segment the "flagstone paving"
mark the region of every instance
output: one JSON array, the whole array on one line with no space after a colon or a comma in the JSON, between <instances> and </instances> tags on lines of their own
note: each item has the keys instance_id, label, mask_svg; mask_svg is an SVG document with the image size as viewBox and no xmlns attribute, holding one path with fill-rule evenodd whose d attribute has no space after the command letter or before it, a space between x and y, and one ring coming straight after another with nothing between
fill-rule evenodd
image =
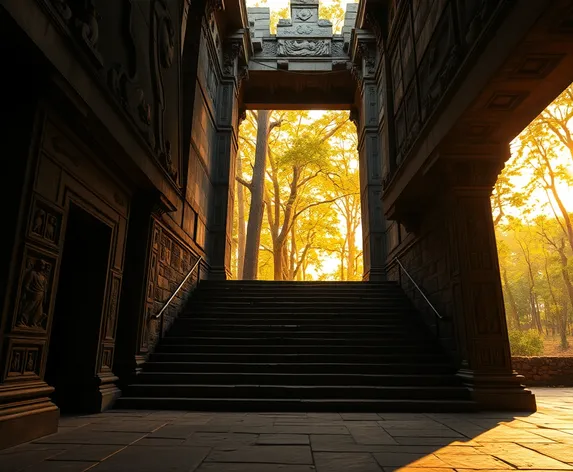
<instances>
[{"instance_id":1,"label":"flagstone paving","mask_svg":"<svg viewBox=\"0 0 573 472\"><path fill-rule=\"evenodd\" d=\"M386 413L375 414L265 413L220 413L116 410L96 415L62 417L59 433L0 452L0 472L84 472L162 471L177 472L392 472L398 470L405 472L538 471L573 471L573 389L535 389L539 409L536 413L414 414Z\"/></svg>"}]
</instances>

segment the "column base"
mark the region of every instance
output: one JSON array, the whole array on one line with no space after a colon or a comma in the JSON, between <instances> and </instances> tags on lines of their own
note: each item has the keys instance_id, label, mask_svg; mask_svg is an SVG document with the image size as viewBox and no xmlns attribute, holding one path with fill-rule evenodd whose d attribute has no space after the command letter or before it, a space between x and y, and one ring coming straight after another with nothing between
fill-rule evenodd
<instances>
[{"instance_id":1,"label":"column base","mask_svg":"<svg viewBox=\"0 0 573 472\"><path fill-rule=\"evenodd\" d=\"M229 280L232 278L232 274L224 267L211 267L209 271L209 280Z\"/></svg>"},{"instance_id":2,"label":"column base","mask_svg":"<svg viewBox=\"0 0 573 472\"><path fill-rule=\"evenodd\" d=\"M467 369L460 369L457 374L462 380L464 384L470 391L473 399L478 405L480 410L522 411L531 412L537 411L535 395L521 383L524 377L514 372L512 374L480 373Z\"/></svg>"},{"instance_id":3,"label":"column base","mask_svg":"<svg viewBox=\"0 0 573 472\"><path fill-rule=\"evenodd\" d=\"M373 282L382 282L387 281L387 274L385 268L372 268L365 272L363 276L363 281L368 282L368 281Z\"/></svg>"},{"instance_id":4,"label":"column base","mask_svg":"<svg viewBox=\"0 0 573 472\"><path fill-rule=\"evenodd\" d=\"M52 393L54 389L43 382L28 386L21 385L15 388L5 389L0 389L0 436L0 449L4 449L51 434L56 433L58 429L59 409L47 396Z\"/></svg>"}]
</instances>

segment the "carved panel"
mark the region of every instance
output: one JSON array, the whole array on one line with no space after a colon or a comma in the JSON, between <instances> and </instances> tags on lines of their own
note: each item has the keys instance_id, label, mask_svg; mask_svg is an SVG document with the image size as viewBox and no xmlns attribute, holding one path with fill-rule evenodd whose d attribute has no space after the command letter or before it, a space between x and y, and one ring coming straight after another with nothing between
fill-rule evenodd
<instances>
[{"instance_id":1,"label":"carved panel","mask_svg":"<svg viewBox=\"0 0 573 472\"><path fill-rule=\"evenodd\" d=\"M505 91L497 91L491 96L486 105L488 109L499 111L509 111L513 110L519 106L525 99L528 96L529 92Z\"/></svg>"},{"instance_id":2,"label":"carved panel","mask_svg":"<svg viewBox=\"0 0 573 472\"><path fill-rule=\"evenodd\" d=\"M113 365L113 350L114 352L113 346L105 346L102 350L100 367L99 372L111 372Z\"/></svg>"},{"instance_id":3,"label":"carved panel","mask_svg":"<svg viewBox=\"0 0 573 472\"><path fill-rule=\"evenodd\" d=\"M28 233L30 237L50 246L57 247L60 240L60 233L62 225L62 213L50 205L36 197L33 203Z\"/></svg>"},{"instance_id":4,"label":"carved panel","mask_svg":"<svg viewBox=\"0 0 573 472\"><path fill-rule=\"evenodd\" d=\"M14 326L14 330L36 331L45 332L51 308L52 289L56 264L56 256L42 252L26 245L24 255L16 301Z\"/></svg>"},{"instance_id":5,"label":"carved panel","mask_svg":"<svg viewBox=\"0 0 573 472\"><path fill-rule=\"evenodd\" d=\"M108 303L105 326L105 339L114 339L117 322L117 317L119 297L120 296L121 280L118 274L112 273L110 280L110 285L108 293Z\"/></svg>"},{"instance_id":6,"label":"carved panel","mask_svg":"<svg viewBox=\"0 0 573 472\"><path fill-rule=\"evenodd\" d=\"M8 362L3 373L3 381L17 381L37 379L41 373L41 357L45 345L43 340L32 340L11 338L7 349L8 353Z\"/></svg>"},{"instance_id":7,"label":"carved panel","mask_svg":"<svg viewBox=\"0 0 573 472\"><path fill-rule=\"evenodd\" d=\"M295 39L287 39L283 40L279 39L277 55L280 56L308 57L309 56L331 56L330 47L330 41L323 39L303 39L299 40Z\"/></svg>"}]
</instances>

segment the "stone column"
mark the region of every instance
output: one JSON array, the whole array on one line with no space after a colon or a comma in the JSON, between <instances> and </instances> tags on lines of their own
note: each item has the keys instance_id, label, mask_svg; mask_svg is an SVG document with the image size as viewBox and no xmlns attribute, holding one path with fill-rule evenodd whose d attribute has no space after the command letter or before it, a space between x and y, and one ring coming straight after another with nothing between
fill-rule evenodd
<instances>
[{"instance_id":1,"label":"stone column","mask_svg":"<svg viewBox=\"0 0 573 472\"><path fill-rule=\"evenodd\" d=\"M444 242L449 248L450 287L453 303L453 316L462 363L458 375L471 390L473 398L484 409L535 410L535 397L521 385L522 378L512 370L510 350L490 199L493 187L508 155L491 158L477 158L466 156L454 159L445 159L438 167L435 177L446 187L443 210L447 216L448 234Z\"/></svg>"},{"instance_id":2,"label":"stone column","mask_svg":"<svg viewBox=\"0 0 573 472\"><path fill-rule=\"evenodd\" d=\"M359 65L355 65L354 74L359 84L360 102L360 110L357 125L359 146L361 201L364 265L364 280L379 281L386 279L385 266L387 252L386 245L386 222L382 206L382 186L384 173L381 141L379 128L380 116L379 97L376 73L376 42L372 36L359 41L358 48L360 61Z\"/></svg>"},{"instance_id":3,"label":"stone column","mask_svg":"<svg viewBox=\"0 0 573 472\"><path fill-rule=\"evenodd\" d=\"M212 204L210 211L208 252L210 263L210 279L228 279L231 275L231 245L233 216L235 163L238 149L238 125L239 121L238 100L238 92L243 70L239 65L239 61L243 51L243 32L231 37L225 44L222 69L223 73L223 78L218 88L216 118L217 129L213 142L212 157L213 169L211 174L213 187Z\"/></svg>"}]
</instances>

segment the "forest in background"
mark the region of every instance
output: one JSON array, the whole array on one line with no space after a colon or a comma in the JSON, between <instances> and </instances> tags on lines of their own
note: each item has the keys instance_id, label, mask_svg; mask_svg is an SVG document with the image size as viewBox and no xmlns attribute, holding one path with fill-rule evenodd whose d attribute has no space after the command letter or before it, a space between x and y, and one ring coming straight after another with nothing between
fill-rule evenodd
<instances>
[{"instance_id":1,"label":"forest in background","mask_svg":"<svg viewBox=\"0 0 573 472\"><path fill-rule=\"evenodd\" d=\"M304 111L249 111L240 129L240 149L237 159L236 196L234 234L233 268L236 278L257 278L261 280L360 280L362 276L362 248L359 179L356 129L347 111L310 112ZM252 201L254 191L257 202L254 209ZM258 222L249 226L253 218ZM262 155L266 147L266 156Z\"/></svg>"},{"instance_id":2,"label":"forest in background","mask_svg":"<svg viewBox=\"0 0 573 472\"><path fill-rule=\"evenodd\" d=\"M305 112L272 112L268 117L267 147L269 156L258 180L265 183L260 187L256 214L260 214L260 242L252 241L251 251L244 250L248 223L257 145L257 113L250 113L241 128L235 213L233 264L235 277L242 277L246 251L251 260L255 251L259 253L257 269L250 267L251 276L269 280L361 280L362 263L358 163L355 126L348 122L348 112L327 112L314 124L316 115ZM573 85L568 88L511 143L512 156L501 173L492 194L492 209L495 225L502 284L513 355L573 355ZM346 1L321 4L320 17L330 19L337 33L342 26ZM250 6L271 6L271 28L275 28L279 18L289 18L289 7L273 8L274 2L263 1L250 3ZM324 139L325 133L332 133L329 139ZM345 125L336 130L337 122Z\"/></svg>"},{"instance_id":3,"label":"forest in background","mask_svg":"<svg viewBox=\"0 0 573 472\"><path fill-rule=\"evenodd\" d=\"M512 155L498 179L492 195L492 208L495 225L501 276L512 351L514 355L573 355L573 138L573 85L571 85L526 128L511 144Z\"/></svg>"}]
</instances>

